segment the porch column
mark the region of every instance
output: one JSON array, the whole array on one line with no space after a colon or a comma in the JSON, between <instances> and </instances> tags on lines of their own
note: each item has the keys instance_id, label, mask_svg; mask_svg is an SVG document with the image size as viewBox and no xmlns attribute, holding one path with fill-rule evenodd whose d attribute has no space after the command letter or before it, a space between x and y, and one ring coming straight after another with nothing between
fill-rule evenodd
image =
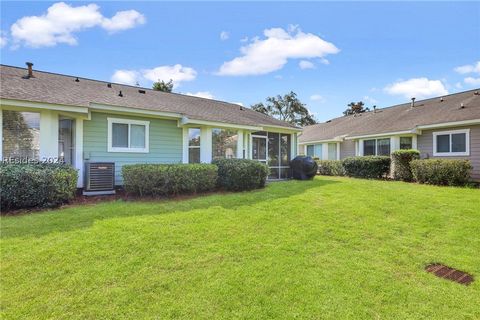
<instances>
[{"instance_id":1,"label":"porch column","mask_svg":"<svg viewBox=\"0 0 480 320\"><path fill-rule=\"evenodd\" d=\"M75 166L78 171L78 177L77 188L83 188L84 171L83 148L83 118L76 118L75 121L76 126L75 129Z\"/></svg>"},{"instance_id":2,"label":"porch column","mask_svg":"<svg viewBox=\"0 0 480 320\"><path fill-rule=\"evenodd\" d=\"M189 162L189 153L188 155L189 149L189 139L188 132L189 128L185 127L183 127L182 130L182 162L186 164L187 163Z\"/></svg>"},{"instance_id":3,"label":"porch column","mask_svg":"<svg viewBox=\"0 0 480 320\"><path fill-rule=\"evenodd\" d=\"M200 146L200 159L201 163L211 163L212 159L212 129L209 127L202 127L201 129Z\"/></svg>"},{"instance_id":4,"label":"porch column","mask_svg":"<svg viewBox=\"0 0 480 320\"><path fill-rule=\"evenodd\" d=\"M416 134L412 136L412 149L418 150L417 143L417 136Z\"/></svg>"},{"instance_id":5,"label":"porch column","mask_svg":"<svg viewBox=\"0 0 480 320\"><path fill-rule=\"evenodd\" d=\"M46 158L58 157L58 130L59 132L58 123L58 113L48 110L42 110L40 114L40 161L42 161Z\"/></svg>"},{"instance_id":6,"label":"porch column","mask_svg":"<svg viewBox=\"0 0 480 320\"><path fill-rule=\"evenodd\" d=\"M239 159L245 158L243 153L244 149L243 130L238 130L237 133L237 153L236 157Z\"/></svg>"}]
</instances>

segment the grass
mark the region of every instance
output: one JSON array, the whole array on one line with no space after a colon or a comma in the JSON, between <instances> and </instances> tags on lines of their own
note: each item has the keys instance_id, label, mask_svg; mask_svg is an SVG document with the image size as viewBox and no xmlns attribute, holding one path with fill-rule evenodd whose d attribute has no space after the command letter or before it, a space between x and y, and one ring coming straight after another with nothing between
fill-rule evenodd
<instances>
[{"instance_id":1,"label":"grass","mask_svg":"<svg viewBox=\"0 0 480 320\"><path fill-rule=\"evenodd\" d=\"M476 189L449 188L391 182L328 177L319 177L309 182L295 181L272 183L265 190L233 194L213 195L178 201L138 202L114 202L80 206L21 216L1 218L1 311L3 319L51 318L74 319L170 318L199 319L223 318L340 319L480 319L480 191ZM474 275L476 279L469 287L429 275L423 269L429 262L441 262Z\"/></svg>"}]
</instances>

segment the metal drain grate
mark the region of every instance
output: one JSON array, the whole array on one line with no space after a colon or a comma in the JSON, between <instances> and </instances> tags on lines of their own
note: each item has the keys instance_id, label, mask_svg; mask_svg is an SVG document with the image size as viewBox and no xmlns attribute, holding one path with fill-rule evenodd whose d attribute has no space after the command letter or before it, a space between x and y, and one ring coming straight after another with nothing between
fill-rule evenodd
<instances>
[{"instance_id":1,"label":"metal drain grate","mask_svg":"<svg viewBox=\"0 0 480 320\"><path fill-rule=\"evenodd\" d=\"M474 279L473 276L467 273L438 263L433 263L435 264L430 264L426 266L425 270L430 273L432 273L438 277L454 281L461 284L468 285L475 280Z\"/></svg>"}]
</instances>

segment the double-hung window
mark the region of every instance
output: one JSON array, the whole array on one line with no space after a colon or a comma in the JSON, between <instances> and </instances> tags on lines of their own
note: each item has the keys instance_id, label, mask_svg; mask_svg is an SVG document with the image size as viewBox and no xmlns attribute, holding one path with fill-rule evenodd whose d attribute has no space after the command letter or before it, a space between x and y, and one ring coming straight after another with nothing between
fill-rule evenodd
<instances>
[{"instance_id":1,"label":"double-hung window","mask_svg":"<svg viewBox=\"0 0 480 320\"><path fill-rule=\"evenodd\" d=\"M126 119L108 118L108 152L128 152L149 153L149 121L143 121Z\"/></svg>"},{"instance_id":2,"label":"double-hung window","mask_svg":"<svg viewBox=\"0 0 480 320\"><path fill-rule=\"evenodd\" d=\"M470 143L470 129L463 129L461 130L456 130L437 132L433 132L433 156L469 156L470 152L469 147Z\"/></svg>"},{"instance_id":3,"label":"double-hung window","mask_svg":"<svg viewBox=\"0 0 480 320\"><path fill-rule=\"evenodd\" d=\"M189 128L188 131L188 147L189 163L200 163L200 132L201 132L200 128Z\"/></svg>"}]
</instances>

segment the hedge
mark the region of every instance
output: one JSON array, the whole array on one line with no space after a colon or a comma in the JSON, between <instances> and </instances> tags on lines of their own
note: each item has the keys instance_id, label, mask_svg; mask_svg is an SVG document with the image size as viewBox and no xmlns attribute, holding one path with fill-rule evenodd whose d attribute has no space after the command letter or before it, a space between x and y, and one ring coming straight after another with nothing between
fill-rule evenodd
<instances>
[{"instance_id":1,"label":"hedge","mask_svg":"<svg viewBox=\"0 0 480 320\"><path fill-rule=\"evenodd\" d=\"M269 169L267 165L255 160L241 159L218 159L213 161L214 164L218 166L218 187L226 190L235 191L251 190L264 187L269 173Z\"/></svg>"},{"instance_id":2,"label":"hedge","mask_svg":"<svg viewBox=\"0 0 480 320\"><path fill-rule=\"evenodd\" d=\"M343 166L345 170L345 174L351 177L380 179L387 176L390 170L390 157L386 156L363 156L359 157L348 157L343 160Z\"/></svg>"},{"instance_id":3,"label":"hedge","mask_svg":"<svg viewBox=\"0 0 480 320\"><path fill-rule=\"evenodd\" d=\"M124 165L122 168L123 186L127 193L140 196L163 196L193 193L210 191L215 189L217 178L217 166L209 164L134 164L132 165Z\"/></svg>"},{"instance_id":4,"label":"hedge","mask_svg":"<svg viewBox=\"0 0 480 320\"><path fill-rule=\"evenodd\" d=\"M436 159L427 159L423 160L414 160L411 162L411 166L414 179L418 182L421 183L436 185L463 186L469 183L472 166L469 160L458 160Z\"/></svg>"},{"instance_id":5,"label":"hedge","mask_svg":"<svg viewBox=\"0 0 480 320\"><path fill-rule=\"evenodd\" d=\"M316 161L318 165L318 174L322 175L333 176L343 176L345 175L345 171L343 167L343 164L341 160L316 160Z\"/></svg>"},{"instance_id":6,"label":"hedge","mask_svg":"<svg viewBox=\"0 0 480 320\"><path fill-rule=\"evenodd\" d=\"M412 160L420 159L420 152L417 150L397 150L392 153L392 158L393 178L396 180L400 180L409 182L413 180L413 176L410 164Z\"/></svg>"},{"instance_id":7,"label":"hedge","mask_svg":"<svg viewBox=\"0 0 480 320\"><path fill-rule=\"evenodd\" d=\"M55 207L67 202L74 198L77 186L78 173L74 168L69 165L61 164L1 164L0 167L0 206L2 211L17 209L39 207Z\"/></svg>"}]
</instances>

